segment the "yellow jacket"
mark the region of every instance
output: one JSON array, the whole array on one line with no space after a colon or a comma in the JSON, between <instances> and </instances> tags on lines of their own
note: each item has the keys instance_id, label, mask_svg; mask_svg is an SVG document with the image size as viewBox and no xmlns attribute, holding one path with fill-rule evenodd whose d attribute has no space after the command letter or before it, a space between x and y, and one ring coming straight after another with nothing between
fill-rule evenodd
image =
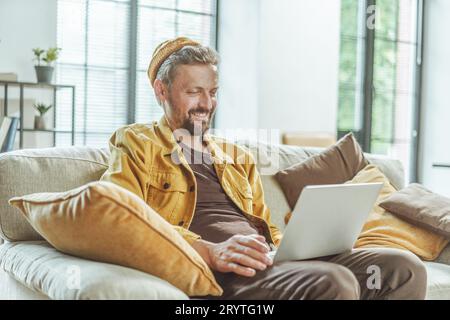
<instances>
[{"instance_id":1,"label":"yellow jacket","mask_svg":"<svg viewBox=\"0 0 450 320\"><path fill-rule=\"evenodd\" d=\"M140 197L167 221L191 244L201 237L188 230L195 211L197 192L196 180L193 172L186 160L180 147L177 143L164 115L160 121L149 124L131 124L118 129L110 138L109 143L111 154L109 162L109 167L100 179L115 183L131 191ZM206 133L203 137L214 160L213 164L224 191L242 211L246 217L256 225L266 237L268 242L278 246L282 236L281 232L270 222L270 212L265 203L261 180L256 168L255 162L250 152L241 147Z\"/></svg>"}]
</instances>

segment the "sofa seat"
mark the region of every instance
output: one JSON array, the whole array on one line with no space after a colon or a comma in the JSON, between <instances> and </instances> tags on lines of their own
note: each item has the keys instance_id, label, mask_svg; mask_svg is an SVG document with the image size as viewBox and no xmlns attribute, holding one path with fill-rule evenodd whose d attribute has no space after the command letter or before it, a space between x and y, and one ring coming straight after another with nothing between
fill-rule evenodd
<instances>
[{"instance_id":1,"label":"sofa seat","mask_svg":"<svg viewBox=\"0 0 450 320\"><path fill-rule=\"evenodd\" d=\"M1 274L0 299L62 299L189 299L184 293L164 280L136 270L116 265L91 261L82 259L61 253L44 241L23 241L25 242L5 243L0 246L0 270ZM425 262L428 276L428 285L426 299L437 300L450 300L450 266L441 263L431 262ZM77 275L79 275L79 282L77 282Z\"/></svg>"},{"instance_id":2,"label":"sofa seat","mask_svg":"<svg viewBox=\"0 0 450 320\"><path fill-rule=\"evenodd\" d=\"M427 270L427 291L426 300L450 300L450 266L442 263L432 262L424 262Z\"/></svg>"},{"instance_id":3,"label":"sofa seat","mask_svg":"<svg viewBox=\"0 0 450 320\"><path fill-rule=\"evenodd\" d=\"M11 277L10 281L15 280L34 292L52 299L76 300L81 299L165 299L177 300L188 299L187 295L169 283L159 278L137 270L121 266L87 260L64 254L58 251L45 241L23 241L11 243L6 242L0 246L0 268ZM11 297L11 291L7 292L7 286L0 293L0 299L13 299L18 297Z\"/></svg>"}]
</instances>

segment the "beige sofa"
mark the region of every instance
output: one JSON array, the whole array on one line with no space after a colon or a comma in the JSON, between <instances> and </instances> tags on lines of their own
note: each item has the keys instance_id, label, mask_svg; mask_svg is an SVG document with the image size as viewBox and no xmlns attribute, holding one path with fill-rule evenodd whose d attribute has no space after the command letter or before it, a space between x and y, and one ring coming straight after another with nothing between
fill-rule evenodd
<instances>
[{"instance_id":1,"label":"beige sofa","mask_svg":"<svg viewBox=\"0 0 450 320\"><path fill-rule=\"evenodd\" d=\"M33 149L21 150L0 155L0 235L5 241L0 246L0 299L189 299L185 294L165 281L151 275L130 268L83 259L61 253L53 248L37 234L17 210L8 205L7 200L14 196L38 192L47 192L67 190L84 184L91 181L98 180L107 167L109 153L108 149L100 149L85 147L70 147L66 148ZM271 210L274 222L284 231L284 217L289 208L280 188L272 176L276 171L303 160L320 151L320 149L258 144L252 144L240 141L254 153L262 174L266 200ZM426 262L428 273L428 299L450 299L450 247L447 247L436 262ZM397 188L401 188L404 183L402 166L398 161L374 155L366 155L370 161L379 166Z\"/></svg>"}]
</instances>

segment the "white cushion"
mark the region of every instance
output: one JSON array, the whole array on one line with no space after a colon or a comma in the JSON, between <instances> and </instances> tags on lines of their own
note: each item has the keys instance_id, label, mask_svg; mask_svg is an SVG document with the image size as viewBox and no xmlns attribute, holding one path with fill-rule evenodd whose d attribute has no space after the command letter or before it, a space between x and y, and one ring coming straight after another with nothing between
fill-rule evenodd
<instances>
[{"instance_id":1,"label":"white cushion","mask_svg":"<svg viewBox=\"0 0 450 320\"><path fill-rule=\"evenodd\" d=\"M450 266L441 263L429 262L425 262L426 267L427 271L427 291L426 300L450 300Z\"/></svg>"},{"instance_id":2,"label":"white cushion","mask_svg":"<svg viewBox=\"0 0 450 320\"><path fill-rule=\"evenodd\" d=\"M77 258L69 255L62 254L44 241L28 241L11 243L6 242L0 246L0 268L16 279L16 280L34 291L42 293L52 299L65 300L82 299L189 299L184 293L169 283L161 279L137 270L120 266Z\"/></svg>"},{"instance_id":3,"label":"white cushion","mask_svg":"<svg viewBox=\"0 0 450 320\"><path fill-rule=\"evenodd\" d=\"M11 276L6 272L0 268L0 299L5 300L49 300L49 298L41 293L32 290L20 283L15 278Z\"/></svg>"}]
</instances>

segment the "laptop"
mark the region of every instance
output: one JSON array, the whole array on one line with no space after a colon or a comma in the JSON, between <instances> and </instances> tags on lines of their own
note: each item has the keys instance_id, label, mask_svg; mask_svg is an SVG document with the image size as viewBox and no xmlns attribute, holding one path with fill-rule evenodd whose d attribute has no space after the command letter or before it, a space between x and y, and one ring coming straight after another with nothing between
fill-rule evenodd
<instances>
[{"instance_id":1,"label":"laptop","mask_svg":"<svg viewBox=\"0 0 450 320\"><path fill-rule=\"evenodd\" d=\"M352 249L382 188L383 183L366 183L360 184L318 185L305 187L301 193L293 211L292 216L286 228L278 249L268 253L274 262L310 259L343 253Z\"/></svg>"}]
</instances>

